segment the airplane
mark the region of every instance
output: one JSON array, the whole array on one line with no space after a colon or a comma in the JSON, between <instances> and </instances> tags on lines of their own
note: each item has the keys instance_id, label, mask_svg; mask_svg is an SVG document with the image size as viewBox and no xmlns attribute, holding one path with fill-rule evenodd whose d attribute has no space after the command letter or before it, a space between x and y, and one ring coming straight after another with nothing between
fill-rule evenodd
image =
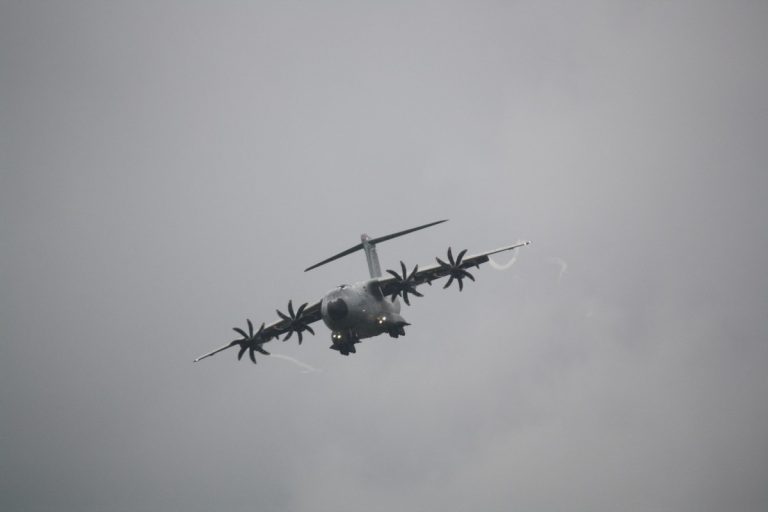
<instances>
[{"instance_id":1,"label":"airplane","mask_svg":"<svg viewBox=\"0 0 768 512\"><path fill-rule=\"evenodd\" d=\"M247 331L238 327L232 329L241 337L194 360L199 361L235 346L240 347L237 357L239 361L247 351L252 362L256 363L255 351L265 355L270 355L263 345L284 335L283 341L289 340L295 332L300 346L305 332L316 334L310 324L322 319L331 332L332 349L346 356L356 352L355 345L364 339L374 337L385 333L394 338L405 335L404 327L410 325L400 314L401 309L400 298L410 307L409 295L423 297L416 287L445 277L449 278L442 288L447 288L456 281L460 292L464 288L464 278L476 281L468 269L489 261L491 255L516 249L532 242L528 241L465 257L467 250L463 250L454 256L449 246L446 260L435 258L437 263L421 268L417 264L409 274L405 263L400 261L401 274L393 270L386 270L387 276L382 275L376 248L377 244L448 221L444 219L376 238L362 234L360 243L307 268L306 272L363 249L366 257L370 278L350 285L343 284L329 291L319 300L311 304L305 303L295 309L290 299L285 313L276 309L279 319L268 325L263 324L255 331L251 320L247 319Z\"/></svg>"}]
</instances>

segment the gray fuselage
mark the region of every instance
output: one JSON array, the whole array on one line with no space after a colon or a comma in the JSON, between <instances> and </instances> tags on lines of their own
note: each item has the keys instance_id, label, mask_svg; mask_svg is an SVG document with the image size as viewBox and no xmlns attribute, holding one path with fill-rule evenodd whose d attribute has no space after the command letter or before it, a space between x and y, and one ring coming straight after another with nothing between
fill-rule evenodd
<instances>
[{"instance_id":1,"label":"gray fuselage","mask_svg":"<svg viewBox=\"0 0 768 512\"><path fill-rule=\"evenodd\" d=\"M332 340L337 341L349 341L371 337L386 333L399 333L407 323L400 314L400 303L397 298L393 301L383 296L376 279L372 279L350 285L342 285L331 290L322 298L321 311L323 321L332 332Z\"/></svg>"}]
</instances>

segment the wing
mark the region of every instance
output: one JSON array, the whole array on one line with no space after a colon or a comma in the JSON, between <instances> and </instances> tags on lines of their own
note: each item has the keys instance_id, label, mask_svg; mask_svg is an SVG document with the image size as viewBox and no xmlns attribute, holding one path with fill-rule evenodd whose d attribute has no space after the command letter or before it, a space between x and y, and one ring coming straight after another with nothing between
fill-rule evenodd
<instances>
[{"instance_id":1,"label":"wing","mask_svg":"<svg viewBox=\"0 0 768 512\"><path fill-rule=\"evenodd\" d=\"M431 284L435 280L445 277L449 278L443 288L447 288L454 280L458 283L460 290L463 289L463 279L468 278L474 282L474 277L466 270L472 267L479 268L480 265L489 261L491 255L498 253L515 249L530 244L528 241L465 257L466 250L462 251L454 258L451 250L449 247L447 260L436 258L437 263L421 269L417 266L409 276L406 270L405 264L401 262L402 276L391 270L387 271L391 276L379 278L379 285L383 295L394 297L398 295L402 296L405 302L409 305L408 293L421 296L414 288L425 283Z\"/></svg>"},{"instance_id":2,"label":"wing","mask_svg":"<svg viewBox=\"0 0 768 512\"><path fill-rule=\"evenodd\" d=\"M240 360L247 350L251 360L256 363L254 351L266 355L270 353L263 349L264 344L275 339L284 334L283 342L296 333L300 345L303 339L303 332L315 333L309 325L321 319L321 300L310 304L306 303L294 310L291 300L288 304L288 314L275 310L280 319L268 325L262 323L259 329L255 332L251 320L247 319L248 331L236 327L232 329L243 337L235 340L228 344L201 356L193 361L197 362L232 347L239 346L238 360Z\"/></svg>"}]
</instances>

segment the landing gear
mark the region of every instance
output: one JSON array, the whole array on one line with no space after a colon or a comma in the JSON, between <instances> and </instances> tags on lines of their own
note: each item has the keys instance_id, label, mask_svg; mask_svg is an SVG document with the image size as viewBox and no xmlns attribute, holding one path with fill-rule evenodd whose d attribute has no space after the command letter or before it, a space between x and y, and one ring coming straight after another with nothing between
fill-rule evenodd
<instances>
[{"instance_id":1,"label":"landing gear","mask_svg":"<svg viewBox=\"0 0 768 512\"><path fill-rule=\"evenodd\" d=\"M347 356L351 353L356 353L355 344L360 342L360 338L353 331L349 330L345 332L339 331L333 332L331 337L333 343L330 348L337 351L341 354Z\"/></svg>"},{"instance_id":2,"label":"landing gear","mask_svg":"<svg viewBox=\"0 0 768 512\"><path fill-rule=\"evenodd\" d=\"M391 337L396 338L399 336L405 336L405 325L412 325L407 322L403 321L398 323L391 326L387 332Z\"/></svg>"}]
</instances>

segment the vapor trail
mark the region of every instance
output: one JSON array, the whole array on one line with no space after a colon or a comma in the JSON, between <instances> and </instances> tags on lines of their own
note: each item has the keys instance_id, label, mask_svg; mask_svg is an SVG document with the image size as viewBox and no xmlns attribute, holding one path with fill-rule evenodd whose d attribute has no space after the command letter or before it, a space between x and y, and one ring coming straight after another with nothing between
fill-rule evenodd
<instances>
[{"instance_id":1,"label":"vapor trail","mask_svg":"<svg viewBox=\"0 0 768 512\"><path fill-rule=\"evenodd\" d=\"M323 371L306 363L300 361L292 357L280 354L271 353L270 357L281 359L288 361L298 366L302 369L301 373L305 374L312 373L318 373Z\"/></svg>"},{"instance_id":2,"label":"vapor trail","mask_svg":"<svg viewBox=\"0 0 768 512\"><path fill-rule=\"evenodd\" d=\"M558 276L558 282L559 282L566 271L568 267L568 264L561 258L555 257L551 257L548 261L557 265L559 265L560 269Z\"/></svg>"},{"instance_id":3,"label":"vapor trail","mask_svg":"<svg viewBox=\"0 0 768 512\"><path fill-rule=\"evenodd\" d=\"M489 258L489 262L492 268L496 270L506 270L509 268L516 262L517 256L513 256L511 260L507 263L503 265L496 263L490 256Z\"/></svg>"},{"instance_id":4,"label":"vapor trail","mask_svg":"<svg viewBox=\"0 0 768 512\"><path fill-rule=\"evenodd\" d=\"M507 270L516 262L517 258L517 251L513 251L511 260L505 264L501 265L496 262L489 256L489 265L496 270Z\"/></svg>"}]
</instances>

